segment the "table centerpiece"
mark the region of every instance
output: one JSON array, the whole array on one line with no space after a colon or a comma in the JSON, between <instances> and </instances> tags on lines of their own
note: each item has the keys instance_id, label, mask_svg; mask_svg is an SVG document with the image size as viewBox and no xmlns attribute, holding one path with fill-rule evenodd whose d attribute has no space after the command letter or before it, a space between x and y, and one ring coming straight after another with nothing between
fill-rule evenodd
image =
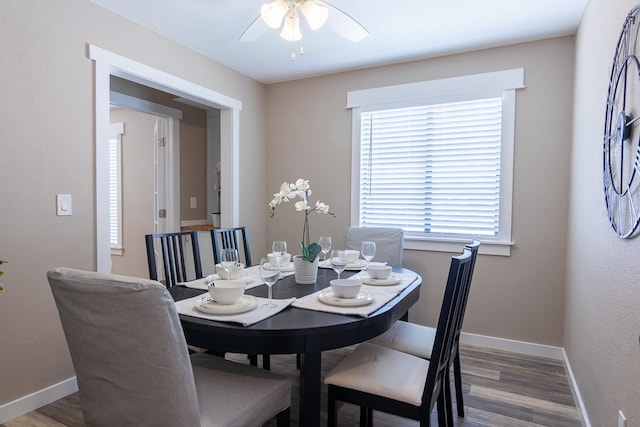
<instances>
[{"instance_id":1,"label":"table centerpiece","mask_svg":"<svg viewBox=\"0 0 640 427\"><path fill-rule=\"evenodd\" d=\"M298 198L303 199L295 202L295 207L296 211L303 212L304 216L303 235L300 244L302 255L293 256L295 277L296 283L303 284L312 284L316 282L318 267L318 256L321 251L321 246L315 242L310 242L309 215L313 212L321 214L327 214L335 217L335 214L329 210L329 205L317 200L314 207L310 205L309 200L311 193L310 185L308 180L298 179L293 183L283 182L278 193L274 193L274 198L269 202L270 212L270 218L274 217L278 206L283 203L287 203L291 200Z\"/></svg>"}]
</instances>

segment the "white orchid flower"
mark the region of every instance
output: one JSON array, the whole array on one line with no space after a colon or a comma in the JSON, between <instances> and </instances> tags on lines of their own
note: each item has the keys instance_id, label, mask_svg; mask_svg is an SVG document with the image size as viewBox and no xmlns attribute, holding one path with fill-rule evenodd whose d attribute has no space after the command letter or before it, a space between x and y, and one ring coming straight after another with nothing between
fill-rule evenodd
<instances>
[{"instance_id":1,"label":"white orchid flower","mask_svg":"<svg viewBox=\"0 0 640 427\"><path fill-rule=\"evenodd\" d=\"M295 203L295 207L297 211L307 211L311 209L308 205L306 200L302 200L304 201L299 201Z\"/></svg>"},{"instance_id":2,"label":"white orchid flower","mask_svg":"<svg viewBox=\"0 0 640 427\"><path fill-rule=\"evenodd\" d=\"M309 190L310 187L309 182L308 180L298 179L295 184L296 189L300 191L305 191Z\"/></svg>"},{"instance_id":3,"label":"white orchid flower","mask_svg":"<svg viewBox=\"0 0 640 427\"><path fill-rule=\"evenodd\" d=\"M319 201L316 201L316 203L315 208L316 212L326 214L329 212L329 205L326 204Z\"/></svg>"}]
</instances>

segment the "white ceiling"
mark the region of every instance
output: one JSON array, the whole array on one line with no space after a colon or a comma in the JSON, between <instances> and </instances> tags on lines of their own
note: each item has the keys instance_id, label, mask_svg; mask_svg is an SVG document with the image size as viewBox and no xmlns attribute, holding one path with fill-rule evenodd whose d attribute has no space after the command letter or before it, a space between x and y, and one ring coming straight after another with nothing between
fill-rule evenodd
<instances>
[{"instance_id":1,"label":"white ceiling","mask_svg":"<svg viewBox=\"0 0 640 427\"><path fill-rule=\"evenodd\" d=\"M588 0L329 0L330 4L340 9L355 19L369 31L369 36L355 43L338 36L330 27L337 25L339 18L331 11L326 25L315 32L302 27L303 39L299 42L287 42L279 37L279 30L268 30L254 41L238 41L243 32L259 15L260 6L272 0L92 0L93 2L178 42L260 82L272 83L379 65L420 59L447 54L571 34L576 30ZM291 62L290 52L298 49L304 46L304 55Z\"/></svg>"}]
</instances>

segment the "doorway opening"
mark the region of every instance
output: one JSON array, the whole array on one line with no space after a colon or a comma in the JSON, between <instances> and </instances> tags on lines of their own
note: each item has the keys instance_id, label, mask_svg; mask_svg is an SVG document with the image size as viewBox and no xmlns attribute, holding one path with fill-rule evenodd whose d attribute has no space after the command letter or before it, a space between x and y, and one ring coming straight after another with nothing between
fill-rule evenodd
<instances>
[{"instance_id":1,"label":"doorway opening","mask_svg":"<svg viewBox=\"0 0 640 427\"><path fill-rule=\"evenodd\" d=\"M241 108L241 102L214 91L92 45L89 45L89 57L95 61L95 68L96 172L96 271L106 273L111 273L109 226L109 178L108 153L109 137L110 77L114 76L169 93L207 108L220 109L220 148L221 180L222 184L220 202L223 207L222 214L222 226L237 226L239 221L239 202L237 197L239 181L238 163L239 145L239 115ZM167 201L174 207L179 201L180 195L178 178L174 176L170 186L174 200ZM169 170L175 170L175 165L170 164L180 155L174 152L169 154ZM172 228L180 225L175 223L167 226Z\"/></svg>"}]
</instances>

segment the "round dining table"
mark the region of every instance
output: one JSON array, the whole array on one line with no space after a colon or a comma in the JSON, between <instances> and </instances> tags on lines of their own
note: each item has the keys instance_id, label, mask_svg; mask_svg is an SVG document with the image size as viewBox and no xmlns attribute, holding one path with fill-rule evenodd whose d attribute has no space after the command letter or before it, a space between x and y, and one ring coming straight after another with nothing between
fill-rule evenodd
<instances>
[{"instance_id":1,"label":"round dining table","mask_svg":"<svg viewBox=\"0 0 640 427\"><path fill-rule=\"evenodd\" d=\"M300 387L299 406L300 426L311 427L320 425L321 367L322 351L344 347L363 342L384 332L396 321L407 316L408 310L419 298L422 279L416 274L416 279L388 303L367 317L353 316L303 309L290 306L273 316L249 326L200 318L181 314L180 319L187 343L194 346L207 349L213 353L278 354L300 354ZM306 285L296 284L293 275L282 278L273 287L273 299L299 298L328 287L337 274L333 270L321 268L315 284ZM203 291L182 286L168 288L175 301L200 295ZM267 297L267 286L258 286L246 291L248 295ZM393 272L406 273L411 270L394 267ZM357 271L344 271L341 277L346 278Z\"/></svg>"}]
</instances>

